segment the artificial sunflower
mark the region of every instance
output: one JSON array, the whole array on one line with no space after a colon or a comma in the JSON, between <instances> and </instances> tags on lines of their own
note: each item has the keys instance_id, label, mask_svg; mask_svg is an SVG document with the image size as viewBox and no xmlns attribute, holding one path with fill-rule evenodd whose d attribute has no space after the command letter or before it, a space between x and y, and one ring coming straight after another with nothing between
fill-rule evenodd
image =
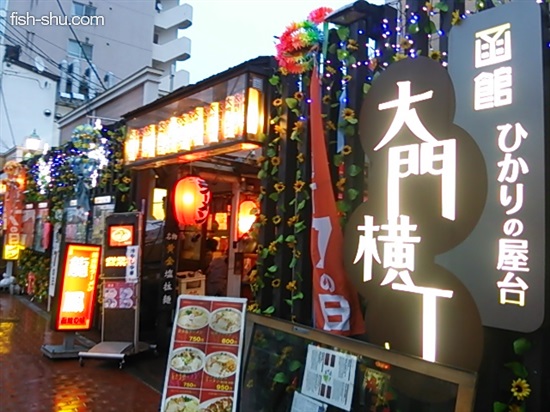
<instances>
[{"instance_id":1,"label":"artificial sunflower","mask_svg":"<svg viewBox=\"0 0 550 412\"><path fill-rule=\"evenodd\" d=\"M408 56L406 54L402 53L396 53L393 57L393 59L395 62L406 59Z\"/></svg>"},{"instance_id":2,"label":"artificial sunflower","mask_svg":"<svg viewBox=\"0 0 550 412\"><path fill-rule=\"evenodd\" d=\"M296 291L297 290L296 281L289 281L287 285L286 284L286 289L292 292Z\"/></svg>"},{"instance_id":3,"label":"artificial sunflower","mask_svg":"<svg viewBox=\"0 0 550 412\"><path fill-rule=\"evenodd\" d=\"M357 51L359 49L357 41L353 39L349 39L347 44L346 47L347 50L353 52L353 51Z\"/></svg>"},{"instance_id":4,"label":"artificial sunflower","mask_svg":"<svg viewBox=\"0 0 550 412\"><path fill-rule=\"evenodd\" d=\"M424 8L427 13L428 13L432 12L434 7L433 6L431 3L432 2L427 1L425 4Z\"/></svg>"},{"instance_id":5,"label":"artificial sunflower","mask_svg":"<svg viewBox=\"0 0 550 412\"><path fill-rule=\"evenodd\" d=\"M305 186L305 182L301 180L297 180L293 185L295 192L301 192L304 186Z\"/></svg>"},{"instance_id":6,"label":"artificial sunflower","mask_svg":"<svg viewBox=\"0 0 550 412\"><path fill-rule=\"evenodd\" d=\"M355 113L353 109L349 108L344 108L346 109L343 109L342 115L344 119L344 120L348 120L356 118L355 117Z\"/></svg>"},{"instance_id":7,"label":"artificial sunflower","mask_svg":"<svg viewBox=\"0 0 550 412\"><path fill-rule=\"evenodd\" d=\"M266 194L266 189L264 187L260 187L260 193L264 195Z\"/></svg>"},{"instance_id":8,"label":"artificial sunflower","mask_svg":"<svg viewBox=\"0 0 550 412\"><path fill-rule=\"evenodd\" d=\"M281 280L279 279L274 279L271 283L271 284L273 288L278 288L280 286L281 282Z\"/></svg>"},{"instance_id":9,"label":"artificial sunflower","mask_svg":"<svg viewBox=\"0 0 550 412\"><path fill-rule=\"evenodd\" d=\"M295 258L299 259L301 256L301 251L297 250L298 249L293 249L293 254Z\"/></svg>"},{"instance_id":10,"label":"artificial sunflower","mask_svg":"<svg viewBox=\"0 0 550 412\"><path fill-rule=\"evenodd\" d=\"M283 104L283 100L280 98L276 98L278 99L273 100L273 106L278 107L282 105Z\"/></svg>"},{"instance_id":11,"label":"artificial sunflower","mask_svg":"<svg viewBox=\"0 0 550 412\"><path fill-rule=\"evenodd\" d=\"M526 380L524 379L517 379L512 382L511 391L514 397L520 401L525 399L530 396L531 391L530 387Z\"/></svg>"},{"instance_id":12,"label":"artificial sunflower","mask_svg":"<svg viewBox=\"0 0 550 412\"><path fill-rule=\"evenodd\" d=\"M327 72L331 74L334 74L338 71L331 66L327 66L325 67Z\"/></svg>"},{"instance_id":13,"label":"artificial sunflower","mask_svg":"<svg viewBox=\"0 0 550 412\"><path fill-rule=\"evenodd\" d=\"M252 379L251 379L247 382L246 387L250 389L251 388L253 388L254 384L254 380Z\"/></svg>"},{"instance_id":14,"label":"artificial sunflower","mask_svg":"<svg viewBox=\"0 0 550 412\"><path fill-rule=\"evenodd\" d=\"M249 273L248 277L250 283L255 283L257 279L258 271L256 270L251 270L250 275Z\"/></svg>"},{"instance_id":15,"label":"artificial sunflower","mask_svg":"<svg viewBox=\"0 0 550 412\"><path fill-rule=\"evenodd\" d=\"M284 184L279 182L274 185L274 187L277 192L277 193L281 193L285 190L285 186Z\"/></svg>"},{"instance_id":16,"label":"artificial sunflower","mask_svg":"<svg viewBox=\"0 0 550 412\"><path fill-rule=\"evenodd\" d=\"M331 131L335 131L336 129L336 127L334 123L330 120L328 120L327 122L326 120L325 127L326 129Z\"/></svg>"},{"instance_id":17,"label":"artificial sunflower","mask_svg":"<svg viewBox=\"0 0 550 412\"><path fill-rule=\"evenodd\" d=\"M303 131L304 127L304 122L302 121L296 121L292 130L295 132L299 133Z\"/></svg>"},{"instance_id":18,"label":"artificial sunflower","mask_svg":"<svg viewBox=\"0 0 550 412\"><path fill-rule=\"evenodd\" d=\"M460 24L462 19L460 14L459 10L456 10L452 12L451 21L451 23L454 27L454 25L458 25Z\"/></svg>"},{"instance_id":19,"label":"artificial sunflower","mask_svg":"<svg viewBox=\"0 0 550 412\"><path fill-rule=\"evenodd\" d=\"M336 184L337 189L341 192L343 192L345 187L346 180L347 179L343 177L339 179Z\"/></svg>"},{"instance_id":20,"label":"artificial sunflower","mask_svg":"<svg viewBox=\"0 0 550 412\"><path fill-rule=\"evenodd\" d=\"M272 220L273 224L278 225L282 220L282 218L278 215L277 215L272 218Z\"/></svg>"},{"instance_id":21,"label":"artificial sunflower","mask_svg":"<svg viewBox=\"0 0 550 412\"><path fill-rule=\"evenodd\" d=\"M259 156L256 160L257 165L262 165L263 163L266 159L266 157L264 156Z\"/></svg>"},{"instance_id":22,"label":"artificial sunflower","mask_svg":"<svg viewBox=\"0 0 550 412\"><path fill-rule=\"evenodd\" d=\"M323 96L322 101L325 104L330 104L331 100L330 94L329 96L328 94Z\"/></svg>"},{"instance_id":23,"label":"artificial sunflower","mask_svg":"<svg viewBox=\"0 0 550 412\"><path fill-rule=\"evenodd\" d=\"M276 156L275 156L271 158L271 164L274 166L279 166L281 162L280 157Z\"/></svg>"},{"instance_id":24,"label":"artificial sunflower","mask_svg":"<svg viewBox=\"0 0 550 412\"><path fill-rule=\"evenodd\" d=\"M299 153L296 157L299 163L303 163L305 159L304 155L303 153Z\"/></svg>"},{"instance_id":25,"label":"artificial sunflower","mask_svg":"<svg viewBox=\"0 0 550 412\"><path fill-rule=\"evenodd\" d=\"M348 155L352 153L352 147L349 145L345 145L342 149L342 154L344 155Z\"/></svg>"},{"instance_id":26,"label":"artificial sunflower","mask_svg":"<svg viewBox=\"0 0 550 412\"><path fill-rule=\"evenodd\" d=\"M345 82L349 82L352 78L352 76L350 75L347 75L343 76L342 80Z\"/></svg>"},{"instance_id":27,"label":"artificial sunflower","mask_svg":"<svg viewBox=\"0 0 550 412\"><path fill-rule=\"evenodd\" d=\"M440 51L434 50L430 52L429 57L434 60L436 61L440 61L442 56Z\"/></svg>"},{"instance_id":28,"label":"artificial sunflower","mask_svg":"<svg viewBox=\"0 0 550 412\"><path fill-rule=\"evenodd\" d=\"M304 96L305 95L301 92L298 92L294 93L294 98L299 101L303 100Z\"/></svg>"},{"instance_id":29,"label":"artificial sunflower","mask_svg":"<svg viewBox=\"0 0 550 412\"><path fill-rule=\"evenodd\" d=\"M285 127L280 125L281 124L277 124L276 126L275 124L274 130L276 134L281 135L285 133L286 131Z\"/></svg>"},{"instance_id":30,"label":"artificial sunflower","mask_svg":"<svg viewBox=\"0 0 550 412\"><path fill-rule=\"evenodd\" d=\"M274 241L269 244L268 249L269 253L273 255L276 254L277 250L277 242Z\"/></svg>"},{"instance_id":31,"label":"artificial sunflower","mask_svg":"<svg viewBox=\"0 0 550 412\"><path fill-rule=\"evenodd\" d=\"M406 38L402 38L399 45L401 49L405 50L409 50L412 46L412 42L408 39Z\"/></svg>"},{"instance_id":32,"label":"artificial sunflower","mask_svg":"<svg viewBox=\"0 0 550 412\"><path fill-rule=\"evenodd\" d=\"M248 311L255 312L259 310L259 305L258 303L254 303L249 305L248 306Z\"/></svg>"},{"instance_id":33,"label":"artificial sunflower","mask_svg":"<svg viewBox=\"0 0 550 412\"><path fill-rule=\"evenodd\" d=\"M295 215L291 217L287 220L287 225L290 227L294 226L294 224L298 222L299 218L299 216L297 215Z\"/></svg>"}]
</instances>

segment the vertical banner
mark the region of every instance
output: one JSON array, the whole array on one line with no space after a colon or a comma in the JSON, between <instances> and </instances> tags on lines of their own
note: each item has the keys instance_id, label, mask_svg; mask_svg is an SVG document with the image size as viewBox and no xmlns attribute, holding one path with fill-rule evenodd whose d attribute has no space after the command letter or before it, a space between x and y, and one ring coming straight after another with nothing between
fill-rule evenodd
<instances>
[{"instance_id":1,"label":"vertical banner","mask_svg":"<svg viewBox=\"0 0 550 412\"><path fill-rule=\"evenodd\" d=\"M513 2L471 16L460 25L453 27L449 41L449 73L456 86L456 122L473 136L484 157L488 175L488 196L483 212L475 229L462 245L444 256L441 260L449 266L454 263L456 273L471 292L479 308L484 325L501 329L530 333L540 328L544 324L546 279L548 275L546 230L548 226L548 195L545 190L548 186L548 130L545 130L545 119L550 113L543 97L549 86L545 84L543 50L548 50L543 41L543 5L534 2Z\"/></svg>"},{"instance_id":2,"label":"vertical banner","mask_svg":"<svg viewBox=\"0 0 550 412\"><path fill-rule=\"evenodd\" d=\"M32 248L34 239L35 231L35 227L36 211L34 203L24 204L24 208L22 216L22 233L21 244L26 248Z\"/></svg>"},{"instance_id":3,"label":"vertical banner","mask_svg":"<svg viewBox=\"0 0 550 412\"><path fill-rule=\"evenodd\" d=\"M49 282L49 297L54 297L55 296L57 277L58 270L61 241L62 234L61 233L62 227L61 223L55 223L53 232L53 241L52 250L50 271Z\"/></svg>"},{"instance_id":4,"label":"vertical banner","mask_svg":"<svg viewBox=\"0 0 550 412\"><path fill-rule=\"evenodd\" d=\"M22 246L22 229L23 199L23 192L25 188L25 173L21 165L14 161L8 161L4 167L4 171L7 175L7 185L5 197L4 212L4 217L6 228L4 239L3 260L17 260Z\"/></svg>"},{"instance_id":5,"label":"vertical banner","mask_svg":"<svg viewBox=\"0 0 550 412\"><path fill-rule=\"evenodd\" d=\"M40 202L37 206L35 217L34 228L34 235L32 243L32 247L35 251L44 252L50 247L51 224L49 221L49 207L48 202Z\"/></svg>"},{"instance_id":6,"label":"vertical banner","mask_svg":"<svg viewBox=\"0 0 550 412\"><path fill-rule=\"evenodd\" d=\"M244 333L246 306L246 298L227 298L179 295L176 307L176 316L174 320L162 399L162 411L218 411L237 412L237 396L239 388L239 380L244 342Z\"/></svg>"},{"instance_id":7,"label":"vertical banner","mask_svg":"<svg viewBox=\"0 0 550 412\"><path fill-rule=\"evenodd\" d=\"M343 236L340 226L337 208L330 175L328 158L321 113L320 84L316 68L314 68L311 81L311 101L312 177L312 211L311 252L313 268L313 282L315 326L320 329L337 334L346 335L357 335L365 332L363 317L357 293L352 286L347 276L343 260Z\"/></svg>"}]
</instances>

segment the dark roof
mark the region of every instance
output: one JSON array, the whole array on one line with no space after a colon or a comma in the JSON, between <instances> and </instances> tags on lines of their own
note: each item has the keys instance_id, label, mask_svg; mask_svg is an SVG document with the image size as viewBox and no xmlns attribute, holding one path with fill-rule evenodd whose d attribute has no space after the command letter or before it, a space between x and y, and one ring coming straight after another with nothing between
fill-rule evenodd
<instances>
[{"instance_id":1,"label":"dark roof","mask_svg":"<svg viewBox=\"0 0 550 412\"><path fill-rule=\"evenodd\" d=\"M35 66L29 64L24 62L6 57L4 60L7 63L15 65L28 70L36 73L45 77L47 77L56 82L58 82L60 78L60 77L51 73L46 71L41 71L43 72L38 71Z\"/></svg>"},{"instance_id":2,"label":"dark roof","mask_svg":"<svg viewBox=\"0 0 550 412\"><path fill-rule=\"evenodd\" d=\"M151 111L158 107L162 107L172 102L188 96L205 89L217 83L236 76L241 73L247 72L251 72L267 76L271 75L276 67L275 59L271 56L261 56L247 61L231 68L225 71L212 76L192 85L184 86L146 105L125 114L122 117L126 119L134 118Z\"/></svg>"}]
</instances>

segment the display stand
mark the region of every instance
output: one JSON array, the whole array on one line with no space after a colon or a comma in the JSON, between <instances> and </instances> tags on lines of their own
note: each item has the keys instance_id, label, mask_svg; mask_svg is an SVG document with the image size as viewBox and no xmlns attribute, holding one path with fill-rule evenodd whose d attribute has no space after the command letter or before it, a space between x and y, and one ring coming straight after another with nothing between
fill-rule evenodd
<instances>
[{"instance_id":1,"label":"display stand","mask_svg":"<svg viewBox=\"0 0 550 412\"><path fill-rule=\"evenodd\" d=\"M42 353L47 357L51 359L66 359L77 358L80 352L86 349L86 347L79 345L75 345L76 332L67 332L64 335L63 345L42 345L41 348Z\"/></svg>"},{"instance_id":2,"label":"display stand","mask_svg":"<svg viewBox=\"0 0 550 412\"><path fill-rule=\"evenodd\" d=\"M121 370L127 356L150 350L156 350L156 345L152 345L139 341L139 323L140 289L141 278L140 273L143 218L142 213L122 213L109 215L106 219L106 223L104 255L102 259L103 264L102 289L102 317L101 342L87 351L78 352L80 366L84 366L84 359L95 359L118 360ZM119 235L123 229L132 232L128 241L112 240L118 231Z\"/></svg>"}]
</instances>

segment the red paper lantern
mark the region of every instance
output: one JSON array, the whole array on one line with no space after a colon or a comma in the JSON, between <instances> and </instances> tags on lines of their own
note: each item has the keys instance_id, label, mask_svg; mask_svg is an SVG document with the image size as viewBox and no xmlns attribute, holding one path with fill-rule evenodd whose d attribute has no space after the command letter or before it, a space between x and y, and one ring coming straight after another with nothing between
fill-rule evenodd
<instances>
[{"instance_id":1,"label":"red paper lantern","mask_svg":"<svg viewBox=\"0 0 550 412\"><path fill-rule=\"evenodd\" d=\"M178 181L175 186L173 193L173 202L175 217L180 226L191 225L199 225L205 222L209 213L209 206L211 198L211 193L205 180L194 176L189 176Z\"/></svg>"}]
</instances>

